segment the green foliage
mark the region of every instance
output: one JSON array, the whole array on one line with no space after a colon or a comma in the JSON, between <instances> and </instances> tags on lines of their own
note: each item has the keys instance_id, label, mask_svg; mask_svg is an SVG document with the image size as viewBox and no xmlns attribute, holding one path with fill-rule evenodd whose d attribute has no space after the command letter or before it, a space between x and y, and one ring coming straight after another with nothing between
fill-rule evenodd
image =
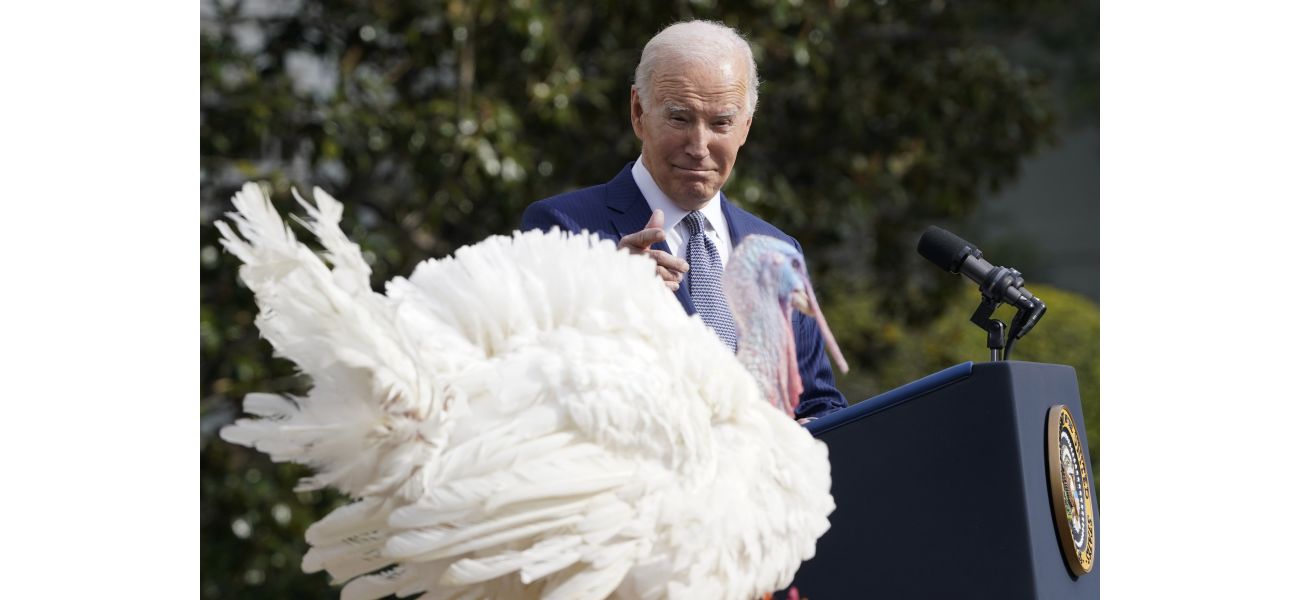
<instances>
[{"instance_id":1,"label":"green foliage","mask_svg":"<svg viewBox=\"0 0 1300 600\"><path fill-rule=\"evenodd\" d=\"M827 310L827 319L836 325L836 334L859 344L871 339L886 351L879 352L883 360L860 373L852 372L837 383L851 401L861 400L947 367L970 360L983 361L989 358L985 332L968 320L980 301L978 290L970 286L963 293L955 295L939 316L922 327L905 329L892 324L876 324L871 317L872 296L858 296ZM1098 306L1080 295L1043 285L1033 285L1032 290L1048 305L1048 312L1029 334L1015 343L1011 355L1014 360L1062 364L1075 367L1084 415L1074 415L1085 424L1093 473L1099 473L1100 420L1099 415L1100 319ZM1003 305L994 316L1008 324L1015 312Z\"/></svg>"},{"instance_id":2,"label":"green foliage","mask_svg":"<svg viewBox=\"0 0 1300 600\"><path fill-rule=\"evenodd\" d=\"M296 465L273 464L264 455L231 445L213 436L207 436L201 443L201 534L202 598L236 598L259 597L278 598L301 597L326 598L338 595L325 574L304 574L300 565L306 548L303 535L310 524L344 502L337 494L322 492L293 493L292 489L298 479L310 473Z\"/></svg>"},{"instance_id":3,"label":"green foliage","mask_svg":"<svg viewBox=\"0 0 1300 600\"><path fill-rule=\"evenodd\" d=\"M527 203L565 191L606 181L639 152L628 117L629 88L640 47L664 25L687 18L719 19L749 35L763 81L758 111L727 196L798 238L808 253L823 305L837 309L832 319L853 365L885 365L906 333L940 314L959 283L919 265L912 249L924 225L969 214L982 195L1014 179L1021 159L1052 141L1062 114L1048 97L1049 85L1071 90L1067 109L1081 102L1095 112L1095 24L1079 40L1074 22L1095 23L1095 3L798 0L545 3L528 0L433 0L244 2L216 0L202 3L200 196L203 596L212 597L320 596L325 577L300 575L301 529L339 500L289 492L298 469L270 465L257 453L218 441L212 433L237 414L237 401L250 390L291 392L305 385L285 361L274 359L252 324L257 308L236 277L236 261L218 247L212 221L228 210L231 193L246 180L268 180L283 211L289 209L288 188L319 185L346 203L344 230L363 247L378 283L409 272L417 262L513 228ZM289 523L267 519L280 504L290 509ZM242 538L233 527L241 519L252 531ZM871 291L886 288L902 293L878 298ZM868 369L870 387L887 380Z\"/></svg>"}]
</instances>

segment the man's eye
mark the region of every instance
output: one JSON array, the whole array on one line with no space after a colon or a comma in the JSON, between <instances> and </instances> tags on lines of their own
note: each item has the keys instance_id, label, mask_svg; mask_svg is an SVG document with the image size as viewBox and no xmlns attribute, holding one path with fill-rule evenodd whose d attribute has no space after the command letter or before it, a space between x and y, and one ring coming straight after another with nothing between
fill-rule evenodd
<instances>
[{"instance_id":1,"label":"man's eye","mask_svg":"<svg viewBox=\"0 0 1300 600\"><path fill-rule=\"evenodd\" d=\"M681 116L673 116L669 118L675 122L681 123L685 123L686 122L686 118Z\"/></svg>"}]
</instances>

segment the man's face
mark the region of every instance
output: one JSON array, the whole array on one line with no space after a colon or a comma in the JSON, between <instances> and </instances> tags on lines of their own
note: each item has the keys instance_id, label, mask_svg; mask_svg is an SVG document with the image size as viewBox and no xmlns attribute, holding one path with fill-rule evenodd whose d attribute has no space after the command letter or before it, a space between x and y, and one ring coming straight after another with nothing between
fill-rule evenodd
<instances>
[{"instance_id":1,"label":"man's face","mask_svg":"<svg viewBox=\"0 0 1300 600\"><path fill-rule=\"evenodd\" d=\"M658 185L676 205L684 210L698 210L717 193L730 176L739 148L745 143L752 120L746 100L747 75L741 61L732 60L719 66L685 65L667 65L656 72L651 80L648 109L643 111L637 90L633 88L631 102L632 122L635 133L642 142L643 163Z\"/></svg>"}]
</instances>

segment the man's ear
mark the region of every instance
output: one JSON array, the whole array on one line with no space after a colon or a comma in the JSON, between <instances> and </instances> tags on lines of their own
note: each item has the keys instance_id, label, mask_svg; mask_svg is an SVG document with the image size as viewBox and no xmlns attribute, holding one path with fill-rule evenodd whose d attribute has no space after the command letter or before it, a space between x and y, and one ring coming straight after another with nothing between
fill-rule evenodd
<instances>
[{"instance_id":1,"label":"man's ear","mask_svg":"<svg viewBox=\"0 0 1300 600\"><path fill-rule=\"evenodd\" d=\"M642 133L642 119L644 115L644 111L642 108L638 92L634 85L631 89L630 113L632 126L638 139L644 140Z\"/></svg>"},{"instance_id":2,"label":"man's ear","mask_svg":"<svg viewBox=\"0 0 1300 600\"><path fill-rule=\"evenodd\" d=\"M751 127L753 118L752 112L744 121L742 130L740 132L740 141L739 145L743 146L747 140L747 137Z\"/></svg>"}]
</instances>

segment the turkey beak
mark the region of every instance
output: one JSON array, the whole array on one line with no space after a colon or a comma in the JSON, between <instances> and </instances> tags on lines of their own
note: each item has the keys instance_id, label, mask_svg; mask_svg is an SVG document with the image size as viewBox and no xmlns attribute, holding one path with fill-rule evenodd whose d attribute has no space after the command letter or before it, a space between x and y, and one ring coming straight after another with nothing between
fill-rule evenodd
<instances>
[{"instance_id":1,"label":"turkey beak","mask_svg":"<svg viewBox=\"0 0 1300 600\"><path fill-rule=\"evenodd\" d=\"M831 358L843 373L848 373L848 366L820 309L807 276L805 274L802 288L794 290L791 295L791 304L802 313L815 319L821 332L826 349L829 353Z\"/></svg>"}]
</instances>

